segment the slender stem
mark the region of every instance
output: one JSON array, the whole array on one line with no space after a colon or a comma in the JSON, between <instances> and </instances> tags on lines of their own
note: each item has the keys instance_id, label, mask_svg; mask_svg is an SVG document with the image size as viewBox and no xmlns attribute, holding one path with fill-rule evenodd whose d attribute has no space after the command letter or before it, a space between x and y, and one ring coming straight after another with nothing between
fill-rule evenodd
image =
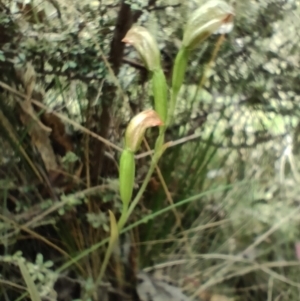
<instances>
[{"instance_id":1,"label":"slender stem","mask_svg":"<svg viewBox=\"0 0 300 301\"><path fill-rule=\"evenodd\" d=\"M138 193L132 202L126 214L122 214L120 219L118 223L118 228L120 232L123 228L129 217L139 201L143 194L145 190L153 172L155 167L154 160L153 160L151 164L147 174L140 189Z\"/></svg>"},{"instance_id":2,"label":"slender stem","mask_svg":"<svg viewBox=\"0 0 300 301\"><path fill-rule=\"evenodd\" d=\"M114 249L118 241L119 233L116 221L114 214L110 211L109 210L110 220L110 225L111 229L108 247L107 248L103 262L101 266L99 274L95 282L95 288L97 289L103 277L109 262L109 260ZM124 211L128 210L126 209L126 207Z\"/></svg>"},{"instance_id":3,"label":"slender stem","mask_svg":"<svg viewBox=\"0 0 300 301\"><path fill-rule=\"evenodd\" d=\"M107 266L111 255L113 250L112 246L109 243L108 249L106 251L104 259L102 265L101 263L101 268L98 277L95 282L95 287L98 287L102 279Z\"/></svg>"},{"instance_id":4,"label":"slender stem","mask_svg":"<svg viewBox=\"0 0 300 301\"><path fill-rule=\"evenodd\" d=\"M172 77L171 99L169 106L169 112L167 122L167 126L169 126L172 121L176 105L177 97L184 80L184 78L190 53L189 49L185 47L182 47L177 54L175 60Z\"/></svg>"},{"instance_id":5,"label":"slender stem","mask_svg":"<svg viewBox=\"0 0 300 301\"><path fill-rule=\"evenodd\" d=\"M142 196L146 188L157 163L159 159L163 153L166 148L167 147L163 146L159 149L157 149L152 159L151 164L145 178L141 187L136 196L130 205L126 214L122 214L120 219L118 223L118 228L120 232L123 228L129 217L135 208Z\"/></svg>"},{"instance_id":6,"label":"slender stem","mask_svg":"<svg viewBox=\"0 0 300 301\"><path fill-rule=\"evenodd\" d=\"M128 205L124 205L122 211L121 216L118 222L118 228L119 234L120 232L124 226L128 218Z\"/></svg>"}]
</instances>

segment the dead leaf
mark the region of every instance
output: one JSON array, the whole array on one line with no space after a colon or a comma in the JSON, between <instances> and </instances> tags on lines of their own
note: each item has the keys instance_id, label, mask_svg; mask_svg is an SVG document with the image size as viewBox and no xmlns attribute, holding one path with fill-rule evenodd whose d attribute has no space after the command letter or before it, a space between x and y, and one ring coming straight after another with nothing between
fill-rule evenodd
<instances>
[{"instance_id":1,"label":"dead leaf","mask_svg":"<svg viewBox=\"0 0 300 301\"><path fill-rule=\"evenodd\" d=\"M54 152L52 148L51 142L48 134L42 127L41 128L39 123L35 122L34 121L30 115L23 112L20 115L21 120L24 125L28 128L28 132L31 138L32 142L37 149L42 159L46 169L48 172L59 169L58 168L58 166Z\"/></svg>"},{"instance_id":2,"label":"dead leaf","mask_svg":"<svg viewBox=\"0 0 300 301\"><path fill-rule=\"evenodd\" d=\"M210 300L211 301L234 301L234 300L233 298L229 298L223 295L213 294Z\"/></svg>"},{"instance_id":3,"label":"dead leaf","mask_svg":"<svg viewBox=\"0 0 300 301\"><path fill-rule=\"evenodd\" d=\"M58 117L52 113L42 113L41 115L41 119L45 125L51 129L52 131L50 135L50 138L53 143L54 147L58 152L60 155L64 155L68 152L74 151L73 150L73 146L72 142L70 138L66 133L64 124L59 117Z\"/></svg>"}]
</instances>

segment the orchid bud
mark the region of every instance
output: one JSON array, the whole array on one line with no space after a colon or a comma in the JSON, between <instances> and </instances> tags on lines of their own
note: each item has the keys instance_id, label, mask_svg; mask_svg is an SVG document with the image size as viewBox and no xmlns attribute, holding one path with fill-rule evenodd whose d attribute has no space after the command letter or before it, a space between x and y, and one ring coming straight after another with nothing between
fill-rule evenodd
<instances>
[{"instance_id":1,"label":"orchid bud","mask_svg":"<svg viewBox=\"0 0 300 301\"><path fill-rule=\"evenodd\" d=\"M141 112L134 117L133 117L128 126L126 130L125 137L125 143L126 149L128 149L132 151L132 152L136 152L140 146L142 140L145 132L147 128L156 126L160 126L164 124L163 123L159 116L154 110L150 109L151 110L146 110Z\"/></svg>"},{"instance_id":2,"label":"orchid bud","mask_svg":"<svg viewBox=\"0 0 300 301\"><path fill-rule=\"evenodd\" d=\"M146 67L149 71L153 71L161 68L160 61L160 54L157 43L154 38L147 29L141 26L137 26L135 25L127 32L126 36L122 39L123 42L133 46L137 50Z\"/></svg>"},{"instance_id":3,"label":"orchid bud","mask_svg":"<svg viewBox=\"0 0 300 301\"><path fill-rule=\"evenodd\" d=\"M217 31L225 24L232 23L232 21L234 14L233 8L223 0L210 0L198 8L191 16L188 21L184 32L183 43L183 47L190 49L194 49L197 45L203 41L209 36Z\"/></svg>"}]
</instances>

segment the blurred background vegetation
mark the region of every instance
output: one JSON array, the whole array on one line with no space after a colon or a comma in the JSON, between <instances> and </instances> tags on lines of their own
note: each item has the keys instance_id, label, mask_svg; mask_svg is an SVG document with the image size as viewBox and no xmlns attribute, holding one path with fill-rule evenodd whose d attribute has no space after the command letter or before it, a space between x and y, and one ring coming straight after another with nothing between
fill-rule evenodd
<instances>
[{"instance_id":1,"label":"blurred background vegetation","mask_svg":"<svg viewBox=\"0 0 300 301\"><path fill-rule=\"evenodd\" d=\"M300 141L299 100L300 1L296 0L239 0L231 3L235 9L234 29L227 35L213 35L193 53L179 98L173 123L167 132L166 141L174 141L163 156L142 200L131 217L108 267L98 300L124 300L124 293L131 296L129 300L140 300L129 283L135 283L138 270L157 271L174 279L187 294L203 301L252 300L300 300L299 262L300 254L299 145ZM134 22L147 27L159 42L166 78L170 80L173 62L180 45L185 21L200 2L195 0L98 0L93 1L49 0L0 0L0 211L0 300L30 300L18 263L23 261L39 293L46 300L84 300L99 272L106 248L105 240L109 235L108 209L120 216L121 204L118 193L118 162L125 128L132 116L153 105L147 73L134 49L120 42ZM142 182L150 162L150 157L143 155L148 149L144 144L137 160L136 190ZM147 132L147 141L153 149L157 128Z\"/></svg>"}]
</instances>

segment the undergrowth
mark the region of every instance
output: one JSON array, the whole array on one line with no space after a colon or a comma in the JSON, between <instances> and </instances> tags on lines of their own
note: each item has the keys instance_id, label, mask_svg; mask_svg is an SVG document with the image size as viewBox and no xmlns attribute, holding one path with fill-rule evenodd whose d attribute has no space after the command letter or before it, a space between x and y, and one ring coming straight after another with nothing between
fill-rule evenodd
<instances>
[{"instance_id":1,"label":"undergrowth","mask_svg":"<svg viewBox=\"0 0 300 301\"><path fill-rule=\"evenodd\" d=\"M230 37L221 32L208 38L207 32L197 31L198 37L192 36L192 23L169 32L175 46L166 54L160 44L166 46L168 35L156 30L158 14L122 2L118 10L110 5L79 3L79 9L60 1L48 8L31 3L23 6L4 2L0 7L0 59L2 66L0 103L1 159L0 163L1 219L0 300L97 300L109 292L109 300L121 300L122 292L135 298L134 288L137 283L136 276L140 270L170 275L188 295L204 301L229 300L299 300L299 221L297 141L298 134L297 117L279 113L285 104L269 98L274 110L260 110L257 105L241 106L240 92L224 88L222 96L213 84L228 73L217 74L217 66L223 64L222 55L233 45ZM124 31L122 38L112 25L116 18L134 12L141 12L142 35L151 46L141 50ZM134 138L143 124L130 123L142 112L149 112L150 107L157 116L145 128L156 126ZM119 159L124 153L129 164L124 171ZM229 12L219 25L233 21ZM121 38L136 48L137 52L123 45ZM199 18L205 25L208 21L201 10ZM113 48L122 49L119 62ZM244 21L236 11L237 26ZM180 7L183 16L192 8ZM169 5L169 10L175 14L176 6ZM53 11L60 16L49 20ZM155 50L148 59L147 49ZM42 34L51 32L48 39ZM133 25L125 22L128 30ZM209 34L213 34L217 28L212 28ZM178 42L179 31L183 41ZM31 108L39 119L30 113ZM29 99L26 107L21 105ZM85 20L78 24L79 17Z\"/></svg>"}]
</instances>

